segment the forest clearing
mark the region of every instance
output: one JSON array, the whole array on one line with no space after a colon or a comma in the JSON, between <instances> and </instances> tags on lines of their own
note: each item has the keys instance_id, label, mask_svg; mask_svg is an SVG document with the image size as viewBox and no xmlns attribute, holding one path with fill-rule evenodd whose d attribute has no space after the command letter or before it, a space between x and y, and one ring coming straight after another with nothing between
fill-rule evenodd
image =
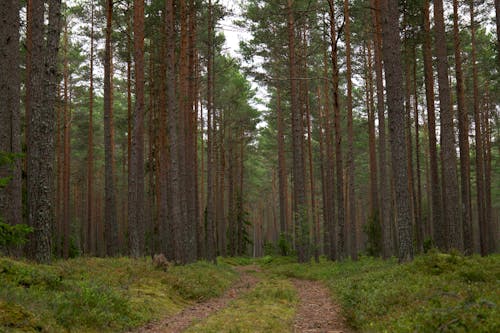
<instances>
[{"instance_id":1,"label":"forest clearing","mask_svg":"<svg viewBox=\"0 0 500 333\"><path fill-rule=\"evenodd\" d=\"M498 332L500 323L500 0L118 0L3 0L0 9L0 332Z\"/></svg>"}]
</instances>

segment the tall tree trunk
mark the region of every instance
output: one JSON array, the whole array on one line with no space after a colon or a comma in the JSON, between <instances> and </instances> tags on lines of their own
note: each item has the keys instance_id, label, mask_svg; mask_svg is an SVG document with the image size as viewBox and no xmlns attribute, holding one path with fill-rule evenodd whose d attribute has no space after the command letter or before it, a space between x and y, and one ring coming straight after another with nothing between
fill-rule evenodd
<instances>
[{"instance_id":1,"label":"tall tree trunk","mask_svg":"<svg viewBox=\"0 0 500 333\"><path fill-rule=\"evenodd\" d=\"M415 167L417 183L416 184L417 189L416 192L415 210L416 214L415 218L416 222L416 235L415 239L418 252L423 252L424 230L424 219L422 219L422 195L421 176L420 141L419 107L417 84L417 61L413 61L412 66L413 87L414 109L415 142L416 168ZM412 51L412 55L413 59L417 59L416 52L416 44L413 44Z\"/></svg>"},{"instance_id":2,"label":"tall tree trunk","mask_svg":"<svg viewBox=\"0 0 500 333\"><path fill-rule=\"evenodd\" d=\"M198 254L199 233L198 222L200 220L198 188L198 140L197 142L198 126L197 122L198 116L197 83L196 68L197 64L196 45L196 9L194 0L189 0L189 6L188 17L189 23L188 46L188 101L187 114L188 120L187 124L188 138L187 137L188 153L187 160L189 173L188 178L189 197L188 198L188 211L189 231L188 239L189 245L189 261L193 261L200 257Z\"/></svg>"},{"instance_id":3,"label":"tall tree trunk","mask_svg":"<svg viewBox=\"0 0 500 333\"><path fill-rule=\"evenodd\" d=\"M385 67L385 73L387 85L387 97L391 152L391 163L396 195L397 219L399 247L399 262L405 262L413 259L413 245L409 190L408 189L408 177L406 149L406 135L404 127L404 97L401 88L403 82L401 52L401 43L399 33L399 12L397 0L386 0L383 4L382 8L383 24L383 55Z\"/></svg>"},{"instance_id":4,"label":"tall tree trunk","mask_svg":"<svg viewBox=\"0 0 500 333\"><path fill-rule=\"evenodd\" d=\"M166 0L166 14L165 18L166 30L166 74L167 78L166 87L166 101L168 113L167 115L168 137L170 164L168 183L170 187L170 192L173 199L171 206L171 220L169 221L172 225L174 245L173 251L175 260L184 263L184 254L182 252L184 240L180 225L182 220L181 182L180 163L179 158L180 156L178 142L183 139L178 127L179 119L179 109L177 104L176 87L175 52L175 32L174 28L175 24L174 0Z\"/></svg>"},{"instance_id":5,"label":"tall tree trunk","mask_svg":"<svg viewBox=\"0 0 500 333\"><path fill-rule=\"evenodd\" d=\"M412 79L411 70L411 65L410 60L411 56L409 49L408 41L406 41L406 45L404 45L405 63L405 70L404 74L405 80L405 109L406 137L407 156L408 174L408 187L410 194L410 203L411 213L412 229L415 230L416 208L416 202L414 185L413 162L413 147L411 135L411 110L412 112L411 101L412 86L411 77Z\"/></svg>"},{"instance_id":6,"label":"tall tree trunk","mask_svg":"<svg viewBox=\"0 0 500 333\"><path fill-rule=\"evenodd\" d=\"M382 69L382 44L381 11L381 0L371 0L374 10L372 15L375 33L374 44L375 69L376 75L378 125L379 137L378 165L379 171L379 217L382 227L383 255L385 259L393 255L392 226L390 215L390 202L391 198L389 190L389 184L387 180L387 159L386 155L387 145L385 119L384 86L384 81Z\"/></svg>"},{"instance_id":7,"label":"tall tree trunk","mask_svg":"<svg viewBox=\"0 0 500 333\"><path fill-rule=\"evenodd\" d=\"M296 243L299 262L306 262L309 258L309 223L307 213L307 207L305 181L304 152L303 149L303 128L302 115L298 104L297 85L297 78L295 42L295 22L293 4L293 0L288 0L287 5L287 22L289 50L289 71L291 90L292 130L293 166L294 217L296 234Z\"/></svg>"},{"instance_id":8,"label":"tall tree trunk","mask_svg":"<svg viewBox=\"0 0 500 333\"><path fill-rule=\"evenodd\" d=\"M483 138L484 143L483 147L484 155L484 171L485 187L484 191L485 195L485 218L491 229L489 233L489 241L490 251L493 252L497 250L496 238L495 236L498 232L498 228L492 219L492 211L491 188L491 170L492 166L491 141L490 112L492 107L490 99L488 83L487 80L484 88L486 92L485 96L483 118Z\"/></svg>"},{"instance_id":9,"label":"tall tree trunk","mask_svg":"<svg viewBox=\"0 0 500 333\"><path fill-rule=\"evenodd\" d=\"M456 85L459 128L460 167L461 181L461 213L463 226L464 244L464 253L468 255L473 253L473 241L472 228L470 186L470 157L468 136L469 132L468 116L466 108L464 90L464 84L462 66L458 16L458 0L453 0L453 19L454 25L453 29L455 58Z\"/></svg>"},{"instance_id":10,"label":"tall tree trunk","mask_svg":"<svg viewBox=\"0 0 500 333\"><path fill-rule=\"evenodd\" d=\"M482 256L489 254L490 250L488 244L489 234L492 230L489 230L489 224L485 217L485 197L484 190L485 186L484 177L484 165L483 142L481 120L481 109L480 111L478 72L476 61L476 42L475 37L476 31L475 22L474 1L472 0L469 3L470 8L471 30L471 43L472 47L471 54L471 58L473 73L473 105L475 129L476 161L476 175L477 193L478 215L478 220L480 232L480 248Z\"/></svg>"},{"instance_id":11,"label":"tall tree trunk","mask_svg":"<svg viewBox=\"0 0 500 333\"><path fill-rule=\"evenodd\" d=\"M495 0L495 12L496 22L497 42L497 62L500 67L500 0Z\"/></svg>"},{"instance_id":12,"label":"tall tree trunk","mask_svg":"<svg viewBox=\"0 0 500 333\"><path fill-rule=\"evenodd\" d=\"M105 228L104 232L106 249L106 254L112 256L117 254L118 250L118 229L116 215L116 198L114 176L115 178L114 165L114 136L113 121L112 66L112 43L111 39L112 29L113 0L107 0L106 5L106 28L105 32L106 36L105 47L104 72L104 135L105 157L105 213L104 217Z\"/></svg>"},{"instance_id":13,"label":"tall tree trunk","mask_svg":"<svg viewBox=\"0 0 500 333\"><path fill-rule=\"evenodd\" d=\"M343 170L342 138L340 114L339 95L339 74L337 58L337 39L336 35L334 3L333 0L329 0L330 30L331 51L332 77L333 88L332 92L333 100L334 124L335 136L335 151L336 175L337 225L337 245L336 260L344 260L346 255L345 236L345 212Z\"/></svg>"},{"instance_id":14,"label":"tall tree trunk","mask_svg":"<svg viewBox=\"0 0 500 333\"><path fill-rule=\"evenodd\" d=\"M86 253L90 255L94 253L95 250L92 246L94 224L93 213L93 186L94 158L93 135L94 137L93 128L93 112L94 94L93 77L94 55L94 0L91 3L91 19L90 42L90 52L89 93L89 116L88 138L87 173L87 231L86 236L87 240L86 245Z\"/></svg>"},{"instance_id":15,"label":"tall tree trunk","mask_svg":"<svg viewBox=\"0 0 500 333\"><path fill-rule=\"evenodd\" d=\"M178 133L177 152L179 155L179 174L180 188L183 189L179 194L179 203L181 207L181 219L173 221L177 226L178 234L176 235L177 245L180 246L178 253L180 256L180 261L184 263L188 262L188 256L190 252L188 241L189 236L190 222L188 219L188 201L189 193L192 189L188 185L188 180L189 174L187 157L188 145L187 141L188 135L188 119L189 98L187 81L189 73L187 52L188 46L187 15L186 0L179 0L175 6L179 7L180 44L178 60L178 72L177 76L178 84L176 97L178 98L176 113L178 113L177 119Z\"/></svg>"},{"instance_id":16,"label":"tall tree trunk","mask_svg":"<svg viewBox=\"0 0 500 333\"><path fill-rule=\"evenodd\" d=\"M288 240L288 231L287 229L288 223L287 219L288 215L288 196L287 179L286 160L285 151L284 128L283 110L281 104L281 88L278 80L276 88L277 118L277 127L278 131L277 135L278 149L278 162L279 194L280 216L280 231L282 239ZM284 252L282 255L286 255Z\"/></svg>"},{"instance_id":17,"label":"tall tree trunk","mask_svg":"<svg viewBox=\"0 0 500 333\"><path fill-rule=\"evenodd\" d=\"M435 106L434 83L434 78L432 62L432 38L430 26L429 0L424 0L424 21L423 25L424 33L424 45L423 49L424 71L426 94L427 113L428 119L429 147L430 173L430 181L431 200L432 214L430 226L432 227L434 241L436 244L443 244L442 240L445 236L443 233L444 228L443 224L442 209L442 203L441 190L439 178L437 150L436 127Z\"/></svg>"},{"instance_id":18,"label":"tall tree trunk","mask_svg":"<svg viewBox=\"0 0 500 333\"><path fill-rule=\"evenodd\" d=\"M132 146L128 174L128 210L129 232L129 250L132 257L137 257L144 254L144 233L145 229L144 208L144 79L144 0L134 0L134 51L135 73L135 108L133 118L133 125L131 142Z\"/></svg>"},{"instance_id":19,"label":"tall tree trunk","mask_svg":"<svg viewBox=\"0 0 500 333\"><path fill-rule=\"evenodd\" d=\"M20 9L19 2L14 0L8 0L3 3L0 12L0 62L0 105L0 152L4 153L15 154L21 153L20 104L20 74L19 65L20 61L19 46L19 26L20 22L19 11ZM8 185L4 188L0 188L0 210L2 217L7 224L17 224L22 223L21 160L17 155L9 164L0 165L0 178L10 178Z\"/></svg>"},{"instance_id":20,"label":"tall tree trunk","mask_svg":"<svg viewBox=\"0 0 500 333\"><path fill-rule=\"evenodd\" d=\"M208 40L207 71L207 192L206 215L206 238L205 242L206 246L206 258L210 261L216 261L215 219L215 215L214 206L215 202L214 193L215 178L214 167L214 132L212 124L215 118L214 115L214 93L213 95L214 83L213 77L214 71L214 21L212 0L208 0L208 9L209 13L208 20Z\"/></svg>"},{"instance_id":21,"label":"tall tree trunk","mask_svg":"<svg viewBox=\"0 0 500 333\"><path fill-rule=\"evenodd\" d=\"M372 65L371 42L366 42L366 56L365 67L366 77L365 81L366 99L366 104L368 116L368 124L369 166L370 187L369 196L370 218L372 222L380 224L381 222L379 218L379 207L377 175L376 143L375 134L375 115L373 91L373 72Z\"/></svg>"},{"instance_id":22,"label":"tall tree trunk","mask_svg":"<svg viewBox=\"0 0 500 333\"><path fill-rule=\"evenodd\" d=\"M63 186L62 207L63 251L63 256L66 260L69 256L70 240L70 227L71 223L70 206L70 196L71 198L70 189L70 153L71 149L70 144L71 140L70 136L71 132L71 119L68 81L69 81L68 47L68 24L67 19L65 21L63 43L64 41L64 72L63 76L64 86L64 114L62 127L63 129L63 144L64 150L63 157Z\"/></svg>"},{"instance_id":23,"label":"tall tree trunk","mask_svg":"<svg viewBox=\"0 0 500 333\"><path fill-rule=\"evenodd\" d=\"M313 236L313 241L314 257L316 262L319 262L319 238L318 236L319 226L317 223L318 214L316 204L316 199L314 177L313 161L312 142L311 117L309 104L308 99L307 95L306 105L306 111L307 133L308 157L309 176L310 192L311 199L312 219L313 226L312 230ZM309 90L308 85L306 80L306 94L309 95Z\"/></svg>"},{"instance_id":24,"label":"tall tree trunk","mask_svg":"<svg viewBox=\"0 0 500 333\"><path fill-rule=\"evenodd\" d=\"M458 188L456 170L456 158L453 119L453 114L448 76L448 66L446 44L446 37L443 12L443 0L434 0L434 7L435 35L435 47L437 64L439 91L441 130L441 144L442 174L443 192L444 220L446 222L442 229L437 232L439 236L436 240L436 245L441 249L452 249L463 250L463 239L459 206Z\"/></svg>"},{"instance_id":25,"label":"tall tree trunk","mask_svg":"<svg viewBox=\"0 0 500 333\"><path fill-rule=\"evenodd\" d=\"M59 40L61 29L61 0L49 0L49 9L46 48L44 34L44 2L40 0L33 0L32 15L32 54L30 90L31 91L30 130L28 144L30 148L30 154L28 158L28 179L27 183L28 199L28 222L35 230L31 244L30 256L39 262L48 263L51 258L51 232L53 224L53 194L54 175L53 171L54 155L54 109L57 96L57 56L59 48Z\"/></svg>"},{"instance_id":26,"label":"tall tree trunk","mask_svg":"<svg viewBox=\"0 0 500 333\"><path fill-rule=\"evenodd\" d=\"M331 126L330 98L329 97L330 89L328 77L328 64L327 47L325 42L323 52L323 66L324 86L323 85L324 97L323 105L324 107L324 127L325 131L324 135L325 151L326 155L325 172L326 180L322 186L326 188L324 208L325 206L324 219L324 251L329 259L334 260L336 256L336 237L335 233L336 227L334 222L335 214L335 188L334 177L335 165L334 161L333 136ZM327 28L325 24L325 35ZM326 42L326 36L324 38Z\"/></svg>"},{"instance_id":27,"label":"tall tree trunk","mask_svg":"<svg viewBox=\"0 0 500 333\"><path fill-rule=\"evenodd\" d=\"M355 181L354 144L353 117L352 82L351 47L350 36L350 27L349 4L348 0L344 0L345 37L346 59L347 98L347 129L348 135L347 180L348 187L347 198L347 211L349 231L350 247L351 260L357 260L357 249L356 226L356 208Z\"/></svg>"}]
</instances>

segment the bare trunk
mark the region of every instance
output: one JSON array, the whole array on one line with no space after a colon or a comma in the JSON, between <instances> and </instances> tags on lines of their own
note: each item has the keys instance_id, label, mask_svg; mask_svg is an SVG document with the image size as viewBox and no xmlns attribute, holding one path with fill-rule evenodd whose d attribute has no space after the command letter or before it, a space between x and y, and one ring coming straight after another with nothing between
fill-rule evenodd
<instances>
[{"instance_id":1,"label":"bare trunk","mask_svg":"<svg viewBox=\"0 0 500 333\"><path fill-rule=\"evenodd\" d=\"M106 27L105 57L104 70L104 135L105 157L105 199L104 230L106 249L106 254L112 256L116 255L118 251L118 230L116 215L116 198L114 176L114 137L113 120L112 69L112 54L111 45L113 2L112 0L107 0L106 5L106 16L107 20Z\"/></svg>"},{"instance_id":2,"label":"bare trunk","mask_svg":"<svg viewBox=\"0 0 500 333\"><path fill-rule=\"evenodd\" d=\"M329 0L330 27L331 49L332 76L333 88L332 93L333 103L335 139L336 184L337 224L337 243L336 260L344 260L346 255L345 236L345 219L344 194L343 189L344 187L343 172L342 135L341 130L340 114L339 95L339 74L337 58L337 43L335 27L335 19L334 4L333 0Z\"/></svg>"},{"instance_id":3,"label":"bare trunk","mask_svg":"<svg viewBox=\"0 0 500 333\"><path fill-rule=\"evenodd\" d=\"M471 53L471 58L473 73L473 105L475 129L476 161L476 176L477 192L478 218L480 233L480 243L481 255L484 256L490 253L488 241L490 231L488 222L485 217L485 197L484 190L485 186L484 179L484 165L483 144L480 108L479 104L478 71L476 61L476 56L475 33L476 33L475 22L474 2L470 0L471 37L472 50Z\"/></svg>"},{"instance_id":4,"label":"bare trunk","mask_svg":"<svg viewBox=\"0 0 500 333\"><path fill-rule=\"evenodd\" d=\"M135 105L131 143L131 151L129 168L128 173L128 206L129 236L129 250L132 257L137 257L144 254L144 181L144 0L134 0L134 50L135 72Z\"/></svg>"},{"instance_id":5,"label":"bare trunk","mask_svg":"<svg viewBox=\"0 0 500 333\"><path fill-rule=\"evenodd\" d=\"M384 80L382 70L382 48L381 7L381 0L373 0L372 6L376 9L372 12L375 31L374 49L376 77L377 99L378 126L379 134L378 140L379 140L378 162L379 174L379 217L382 228L383 254L384 258L388 258L393 254L392 227L390 212L390 204L391 196L389 190L389 184L387 181L387 159L386 155L387 145L385 119L384 86Z\"/></svg>"},{"instance_id":6,"label":"bare trunk","mask_svg":"<svg viewBox=\"0 0 500 333\"><path fill-rule=\"evenodd\" d=\"M429 143L430 177L431 205L432 209L432 213L430 226L432 227L432 233L435 244L442 244L445 236L444 231L442 213L442 203L441 192L438 169L437 144L436 133L435 101L434 88L434 78L432 62L432 38L430 26L429 9L429 0L424 0L424 45L423 49L424 69L428 123Z\"/></svg>"},{"instance_id":7,"label":"bare trunk","mask_svg":"<svg viewBox=\"0 0 500 333\"><path fill-rule=\"evenodd\" d=\"M399 35L399 13L397 0L386 0L382 6L383 26L383 54L387 87L387 97L391 152L391 160L392 172L394 179L395 194L397 214L398 237L399 243L399 262L405 262L413 260L413 243L409 193L408 186L407 153L405 148L406 142L406 135L404 127L404 97L401 88L403 82L401 52L401 43Z\"/></svg>"},{"instance_id":8,"label":"bare trunk","mask_svg":"<svg viewBox=\"0 0 500 333\"><path fill-rule=\"evenodd\" d=\"M94 224L93 213L93 180L94 176L93 174L94 166L93 127L93 106L94 100L93 93L94 95L93 77L94 55L94 11L93 0L91 6L91 20L90 43L90 64L89 81L90 79L89 88L89 116L88 138L87 173L87 229L86 236L87 240L86 245L86 252L90 255L96 252L92 245Z\"/></svg>"},{"instance_id":9,"label":"bare trunk","mask_svg":"<svg viewBox=\"0 0 500 333\"><path fill-rule=\"evenodd\" d=\"M302 115L298 104L297 85L297 78L295 42L295 22L293 4L293 0L288 0L287 4L289 56L289 70L291 90L292 129L293 165L294 216L296 235L296 244L299 262L306 262L309 258L309 223L307 213L307 203L306 198L304 158L303 143L303 128Z\"/></svg>"},{"instance_id":10,"label":"bare trunk","mask_svg":"<svg viewBox=\"0 0 500 333\"><path fill-rule=\"evenodd\" d=\"M436 244L438 248L447 250L454 248L458 250L463 250L463 239L460 216L457 178L456 169L456 158L453 119L453 112L451 102L450 89L448 77L448 66L446 44L446 38L443 11L443 4L442 0L434 0L435 36L435 47L437 64L439 91L441 130L441 156L442 162L443 204L445 212L445 223L443 230L439 231L439 238L436 239Z\"/></svg>"},{"instance_id":11,"label":"bare trunk","mask_svg":"<svg viewBox=\"0 0 500 333\"><path fill-rule=\"evenodd\" d=\"M471 211L470 182L470 157L468 135L469 131L468 116L466 108L464 90L464 84L462 66L460 41L458 21L458 0L453 0L453 19L454 25L453 29L455 57L456 84L459 127L460 168L461 180L461 214L463 226L464 244L464 253L470 255L473 251L473 243L472 226Z\"/></svg>"},{"instance_id":12,"label":"bare trunk","mask_svg":"<svg viewBox=\"0 0 500 333\"><path fill-rule=\"evenodd\" d=\"M54 126L55 104L57 96L57 56L59 48L59 38L61 30L61 0L49 0L49 23L47 33L47 43L45 48L44 41L44 2L40 0L33 0L32 17L32 40L33 44L32 55L30 88L31 92L30 128L28 144L30 148L30 154L28 158L28 179L27 183L28 197L28 222L35 230L31 244L30 256L39 262L48 263L51 258L51 232L53 224L54 176L53 168L54 158Z\"/></svg>"},{"instance_id":13,"label":"bare trunk","mask_svg":"<svg viewBox=\"0 0 500 333\"><path fill-rule=\"evenodd\" d=\"M356 226L356 206L355 183L354 145L353 117L352 84L351 46L350 39L350 27L349 4L348 0L344 0L345 35L346 60L347 94L347 122L348 146L347 169L347 182L348 186L347 199L347 210L350 245L350 254L352 260L357 260L357 249Z\"/></svg>"},{"instance_id":14,"label":"bare trunk","mask_svg":"<svg viewBox=\"0 0 500 333\"><path fill-rule=\"evenodd\" d=\"M8 0L3 3L0 12L0 47L1 51L0 62L0 103L0 152L11 154L21 154L20 103L20 71L18 70L20 61L19 46L19 28L20 20L19 13L20 7L18 1ZM10 163L0 165L0 179L9 177L10 181L5 188L0 188L0 213L5 222L9 224L17 224L22 223L21 160L19 157L14 157Z\"/></svg>"}]
</instances>

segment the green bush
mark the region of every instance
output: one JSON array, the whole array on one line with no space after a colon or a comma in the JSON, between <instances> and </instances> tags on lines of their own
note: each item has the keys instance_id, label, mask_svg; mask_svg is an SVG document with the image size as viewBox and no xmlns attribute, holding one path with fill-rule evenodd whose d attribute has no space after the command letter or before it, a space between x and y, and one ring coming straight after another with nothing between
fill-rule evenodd
<instances>
[{"instance_id":1,"label":"green bush","mask_svg":"<svg viewBox=\"0 0 500 333\"><path fill-rule=\"evenodd\" d=\"M33 228L28 226L24 224L10 225L2 222L0 218L0 249L23 245L27 242L27 238L30 233L33 232Z\"/></svg>"}]
</instances>

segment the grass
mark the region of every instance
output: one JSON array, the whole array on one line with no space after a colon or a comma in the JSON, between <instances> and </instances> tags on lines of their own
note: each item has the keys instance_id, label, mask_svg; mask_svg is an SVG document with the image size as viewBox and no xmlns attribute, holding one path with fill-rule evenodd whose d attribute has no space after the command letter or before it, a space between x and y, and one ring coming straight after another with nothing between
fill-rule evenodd
<instances>
[{"instance_id":1,"label":"grass","mask_svg":"<svg viewBox=\"0 0 500 333\"><path fill-rule=\"evenodd\" d=\"M477 256L467 257L434 252L427 255L418 257L412 263L400 265L394 260L384 261L377 259L364 257L358 262L347 261L339 264L325 261L308 264L286 263L287 259L262 260L260 265L272 273L288 277L322 280L329 286L337 302L339 302L350 325L363 332L500 332L500 255L494 255L483 258Z\"/></svg>"},{"instance_id":2,"label":"grass","mask_svg":"<svg viewBox=\"0 0 500 333\"><path fill-rule=\"evenodd\" d=\"M216 314L209 317L206 321L198 323L188 329L186 332L193 333L218 333L269 332L289 332L293 322L297 300L296 291L291 283L285 279L281 278L268 278L257 284L256 288L234 301L226 308Z\"/></svg>"},{"instance_id":3,"label":"grass","mask_svg":"<svg viewBox=\"0 0 500 333\"><path fill-rule=\"evenodd\" d=\"M189 265L173 267L167 272L156 270L149 259L107 258L80 258L57 262L52 265L39 265L0 257L0 332L60 332L70 330L74 332L117 332L141 325L153 319L178 312L192 302L218 296L236 279L237 275L228 265L222 264L215 266L204 261Z\"/></svg>"}]
</instances>

